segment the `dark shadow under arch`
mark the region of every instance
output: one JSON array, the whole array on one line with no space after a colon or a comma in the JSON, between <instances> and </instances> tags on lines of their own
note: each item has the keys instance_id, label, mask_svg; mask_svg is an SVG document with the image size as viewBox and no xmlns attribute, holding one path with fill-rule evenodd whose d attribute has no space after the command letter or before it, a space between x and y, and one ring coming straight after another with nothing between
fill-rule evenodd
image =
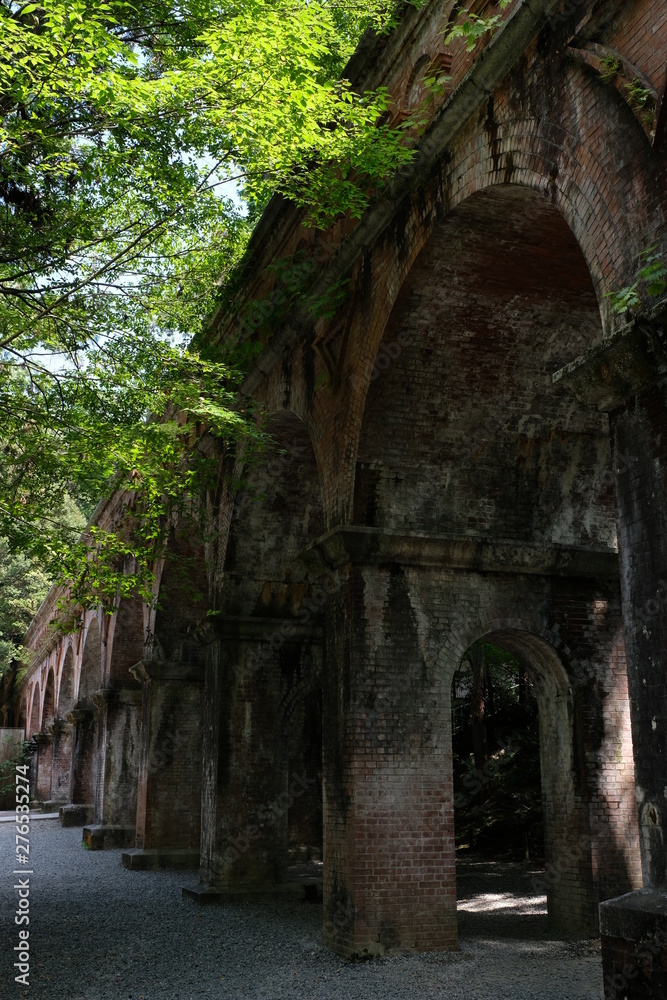
<instances>
[{"instance_id":1,"label":"dark shadow under arch","mask_svg":"<svg viewBox=\"0 0 667 1000\"><path fill-rule=\"evenodd\" d=\"M543 638L517 628L501 628L483 632L477 638L501 648L515 657L529 674L538 707L541 781L544 840L544 873L534 878L532 884L523 888L535 897L546 895L549 924L559 932L590 936L596 932L598 898L592 870L589 806L579 753L582 736L578 726L571 683L566 667L558 654ZM490 914L484 925L488 929L493 921ZM527 906L525 919L531 914Z\"/></svg>"},{"instance_id":2,"label":"dark shadow under arch","mask_svg":"<svg viewBox=\"0 0 667 1000\"><path fill-rule=\"evenodd\" d=\"M530 188L501 184L469 197L438 224L408 274L383 333L368 388L358 446L353 523L388 529L509 538L526 541L611 547L615 544L615 503L606 417L574 402L564 389L551 385L551 374L603 337L599 306L584 255L566 222L550 202Z\"/></svg>"},{"instance_id":3,"label":"dark shadow under arch","mask_svg":"<svg viewBox=\"0 0 667 1000\"><path fill-rule=\"evenodd\" d=\"M47 681L45 689L44 703L42 713L41 729L43 730L54 721L55 713L55 677L54 670L51 666L48 671Z\"/></svg>"},{"instance_id":4,"label":"dark shadow under arch","mask_svg":"<svg viewBox=\"0 0 667 1000\"><path fill-rule=\"evenodd\" d=\"M62 667L58 699L58 713L59 717L64 718L73 707L74 703L74 661L72 648L70 644L67 649Z\"/></svg>"}]
</instances>

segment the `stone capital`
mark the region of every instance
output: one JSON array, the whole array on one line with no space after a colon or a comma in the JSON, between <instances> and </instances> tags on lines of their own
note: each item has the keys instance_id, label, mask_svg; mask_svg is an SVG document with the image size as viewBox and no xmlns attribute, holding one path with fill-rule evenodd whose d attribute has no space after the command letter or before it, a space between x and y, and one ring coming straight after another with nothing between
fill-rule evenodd
<instances>
[{"instance_id":1,"label":"stone capital","mask_svg":"<svg viewBox=\"0 0 667 1000\"><path fill-rule=\"evenodd\" d=\"M64 719L60 717L56 717L47 728L47 732L51 734L54 737L71 728L71 725Z\"/></svg>"},{"instance_id":2,"label":"stone capital","mask_svg":"<svg viewBox=\"0 0 667 1000\"><path fill-rule=\"evenodd\" d=\"M94 692L91 696L93 702L97 710L100 711L114 698L114 692L112 689L107 687L108 688L102 688Z\"/></svg>"},{"instance_id":3,"label":"stone capital","mask_svg":"<svg viewBox=\"0 0 667 1000\"><path fill-rule=\"evenodd\" d=\"M305 556L313 570L330 576L333 582L337 571L344 565L401 565L510 574L514 573L558 577L618 578L618 554L610 549L597 549L551 544L538 545L511 540L493 541L481 538L438 534L403 533L359 526L339 526L321 537L308 549Z\"/></svg>"},{"instance_id":4,"label":"stone capital","mask_svg":"<svg viewBox=\"0 0 667 1000\"><path fill-rule=\"evenodd\" d=\"M155 682L162 683L173 681L196 683L203 683L204 677L204 669L202 664L147 658L140 661L129 668L129 672L142 684Z\"/></svg>"},{"instance_id":5,"label":"stone capital","mask_svg":"<svg viewBox=\"0 0 667 1000\"><path fill-rule=\"evenodd\" d=\"M83 704L74 707L66 716L67 721L73 724L84 724L91 721L94 715L94 711L91 707Z\"/></svg>"},{"instance_id":6,"label":"stone capital","mask_svg":"<svg viewBox=\"0 0 667 1000\"><path fill-rule=\"evenodd\" d=\"M638 318L552 375L552 384L565 386L578 400L603 412L612 412L641 391L667 380L667 309L663 305L647 316Z\"/></svg>"}]
</instances>

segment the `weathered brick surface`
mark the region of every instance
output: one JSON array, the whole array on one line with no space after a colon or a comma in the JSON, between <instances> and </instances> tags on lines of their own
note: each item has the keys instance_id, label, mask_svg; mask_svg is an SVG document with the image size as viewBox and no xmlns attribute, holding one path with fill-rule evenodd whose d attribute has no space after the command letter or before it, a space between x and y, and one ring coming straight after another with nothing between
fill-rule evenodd
<instances>
[{"instance_id":1,"label":"weathered brick surface","mask_svg":"<svg viewBox=\"0 0 667 1000\"><path fill-rule=\"evenodd\" d=\"M631 664L630 685L636 767L637 793L642 825L644 879L648 886L663 885L667 877L664 832L667 821L665 782L667 755L667 581L667 443L665 431L666 393L664 387L657 387L635 397L612 416L617 453L630 458L618 466L619 521L621 536L622 580L626 609L626 643Z\"/></svg>"},{"instance_id":2,"label":"weathered brick surface","mask_svg":"<svg viewBox=\"0 0 667 1000\"><path fill-rule=\"evenodd\" d=\"M565 931L587 933L595 928L598 901L639 885L637 838L618 599L613 584L573 582L537 577L479 574L395 565L346 570L344 591L331 609L327 627L328 668L325 672L325 925L330 943L345 955L385 950L452 946L456 925L451 778L450 694L453 675L468 644L484 635L520 657L529 667L539 702L547 874L545 878L551 922ZM445 906L440 926L421 939L423 908L432 905L430 887ZM384 881L395 890L383 896ZM614 717L603 721L613 707Z\"/></svg>"},{"instance_id":3,"label":"weathered brick surface","mask_svg":"<svg viewBox=\"0 0 667 1000\"><path fill-rule=\"evenodd\" d=\"M220 494L209 498L221 532L195 559L195 577L164 565L160 612L125 608L97 634L89 612L87 637L71 644L75 683L66 682L66 646L49 647L43 620L32 626L28 641L43 651L26 678L21 710L32 734L40 732L49 669L72 705L106 686L125 685L127 668L144 661L138 828L142 845L196 847L201 756L202 878L220 888L265 887L279 881L289 858L316 847L321 821L317 765L321 730L312 722L322 702L325 939L344 956L456 946L450 710L451 678L468 644L485 635L519 657L531 674L539 702L549 917L565 931L591 932L599 902L641 885L634 773L638 787L643 876L647 885L664 884L665 664L663 576L667 571L665 469L664 324L651 327L640 375L597 364L597 397L577 395L565 377L554 385L551 375L620 331L607 294L635 281L639 252L654 244L667 251L665 112L644 120L623 83L636 74L663 100L667 55L667 0L512 4L502 32L468 52L463 41L444 52L443 29L459 9L447 0L410 11L394 35L363 46L349 69L356 86L388 86L395 120L424 98L423 73L433 65L452 74L411 167L400 173L361 220L339 219L325 234L304 228L302 213L277 200L269 206L253 241L237 309L213 321L209 343L238 335L240 324L264 351L245 386L270 415L278 447L246 472L250 488L235 497L227 475L242 472L242 457L225 456ZM128 716L110 717L110 700L101 715L75 721L71 795L97 767L98 803L112 764L94 748L128 745ZM320 294L341 280L345 291L332 316L309 316L269 264L296 256L302 279ZM623 996L661 996L664 953L652 955L652 976L634 977ZM628 932L606 935L604 961L615 976L628 957ZM607 81L599 71L604 54L621 53L623 78ZM191 567L193 552L177 537L175 554ZM300 769L307 785L301 798L289 792Z\"/></svg>"},{"instance_id":4,"label":"weathered brick surface","mask_svg":"<svg viewBox=\"0 0 667 1000\"><path fill-rule=\"evenodd\" d=\"M72 749L72 724L59 721L53 729L52 744L51 785L50 797L52 801L65 803L69 802Z\"/></svg>"},{"instance_id":5,"label":"weathered brick surface","mask_svg":"<svg viewBox=\"0 0 667 1000\"><path fill-rule=\"evenodd\" d=\"M201 822L200 817L202 741L203 678L199 669L186 664L173 664L156 661L147 664L147 678L143 685L141 732L142 743L139 767L136 822L136 847L143 849L170 849L199 851Z\"/></svg>"},{"instance_id":6,"label":"weathered brick surface","mask_svg":"<svg viewBox=\"0 0 667 1000\"><path fill-rule=\"evenodd\" d=\"M224 890L269 888L282 882L289 861L321 851L321 735L318 721L309 720L304 707L318 708L321 689L320 625L322 614L322 587L313 587L299 554L323 532L324 524L320 491L313 449L302 423L289 413L269 423L277 443L256 467L248 470L246 488L235 499L218 598L221 613L207 671L207 684L205 740L202 879Z\"/></svg>"}]
</instances>

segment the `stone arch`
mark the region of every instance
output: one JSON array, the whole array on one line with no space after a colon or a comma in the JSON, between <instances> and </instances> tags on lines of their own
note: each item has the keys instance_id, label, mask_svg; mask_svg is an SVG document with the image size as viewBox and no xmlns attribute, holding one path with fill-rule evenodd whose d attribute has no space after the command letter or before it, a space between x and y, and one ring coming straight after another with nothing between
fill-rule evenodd
<instances>
[{"instance_id":1,"label":"stone arch","mask_svg":"<svg viewBox=\"0 0 667 1000\"><path fill-rule=\"evenodd\" d=\"M322 667L320 647L310 647L300 658L299 670L283 696L279 709L281 745L284 749L284 762L288 778L287 793L287 859L290 864L320 860L322 856L323 839L322 790Z\"/></svg>"},{"instance_id":2,"label":"stone arch","mask_svg":"<svg viewBox=\"0 0 667 1000\"><path fill-rule=\"evenodd\" d=\"M57 694L56 700L55 721L51 731L50 786L49 794L52 801L65 804L69 801L72 763L72 745L74 728L68 718L74 707L74 686L75 682L74 655L71 640L65 640L64 649L59 649L56 686Z\"/></svg>"},{"instance_id":3,"label":"stone arch","mask_svg":"<svg viewBox=\"0 0 667 1000\"><path fill-rule=\"evenodd\" d=\"M59 679L58 700L58 713L59 717L64 717L71 711L74 706L74 689L75 681L74 656L71 643L68 643L65 650L60 671Z\"/></svg>"},{"instance_id":4,"label":"stone arch","mask_svg":"<svg viewBox=\"0 0 667 1000\"><path fill-rule=\"evenodd\" d=\"M40 731L41 707L40 700L40 687L38 681L33 685L29 700L29 713L28 717L29 721L27 735L31 736Z\"/></svg>"},{"instance_id":5,"label":"stone arch","mask_svg":"<svg viewBox=\"0 0 667 1000\"><path fill-rule=\"evenodd\" d=\"M237 494L232 515L223 576L216 597L216 641L212 646L217 683L206 703L205 730L218 733L215 745L205 747L205 799L217 802L215 816L207 817L202 839L204 876L223 889L244 884L266 887L281 879L289 859L288 821L291 797L304 804L309 790L319 783L319 775L308 775L312 782L293 795L289 747L283 739L282 719L290 698L310 683L310 674L319 674L323 611L328 599L325 589L310 577L305 551L324 531L322 492L315 452L305 423L290 409L272 412L266 424L272 443L245 472L245 488ZM268 816L251 851L237 852L231 845L258 809ZM291 764L295 769L305 765L306 751L294 744ZM208 774L218 776L214 786L207 785ZM246 733L243 742L237 739L238 732ZM307 725L301 712L299 724Z\"/></svg>"},{"instance_id":6,"label":"stone arch","mask_svg":"<svg viewBox=\"0 0 667 1000\"><path fill-rule=\"evenodd\" d=\"M415 109L420 102L427 96L428 91L423 85L423 79L426 74L428 68L432 62L432 58L427 52L419 56L414 64L405 86L403 101L403 107L407 110L411 111Z\"/></svg>"},{"instance_id":7,"label":"stone arch","mask_svg":"<svg viewBox=\"0 0 667 1000\"><path fill-rule=\"evenodd\" d=\"M611 315L607 294L633 282L638 266L638 254L651 243L666 243L667 231L664 208L653 195L661 186L659 162L633 112L617 94L614 98L598 75L571 61L559 69L558 84L548 78L527 94L522 82L511 72L485 108L481 109L447 146L433 180L406 196L381 242L373 247L362 267L373 276L372 300L359 307L349 354L353 359L343 378L347 387L346 424L347 453L353 463L359 430L359 420L377 352L388 321L413 266L442 220L472 196L509 183L534 194L537 200L553 205L569 226L587 266L602 319L586 346L591 347L625 320ZM352 500L338 489L335 518L349 522ZM637 165L631 185L622 181L629 158ZM561 96L556 107L548 103L555 92ZM327 468L327 479L337 473Z\"/></svg>"},{"instance_id":8,"label":"stone arch","mask_svg":"<svg viewBox=\"0 0 667 1000\"><path fill-rule=\"evenodd\" d=\"M40 729L43 730L48 726L53 723L55 716L55 676L53 666L47 667L47 675L45 685L45 689L41 723Z\"/></svg>"},{"instance_id":9,"label":"stone arch","mask_svg":"<svg viewBox=\"0 0 667 1000\"><path fill-rule=\"evenodd\" d=\"M606 333L611 332L613 321L604 295L634 279L639 252L649 243L667 239L665 212L649 193L660 188L660 165L641 126L626 102L596 74L570 60L558 72L557 87L551 78L534 77L531 91L522 93L521 106L517 106L517 89L521 94L520 70L510 73L479 114L470 120L452 144L438 184L444 193L442 208L449 213L471 196L494 186L510 183L531 188L557 207L580 245L596 290ZM429 224L423 229L417 216L410 225L415 231L417 253L429 234ZM625 184L623 168L631 157L636 166L632 184Z\"/></svg>"},{"instance_id":10,"label":"stone arch","mask_svg":"<svg viewBox=\"0 0 667 1000\"><path fill-rule=\"evenodd\" d=\"M141 687L137 672L143 669L142 663L146 649L145 644L144 605L137 597L121 599L114 614L108 617L103 693L100 699L99 774L96 791L95 820L103 829L109 828L117 832L111 836L128 845L134 845L137 810L137 787L141 738Z\"/></svg>"},{"instance_id":11,"label":"stone arch","mask_svg":"<svg viewBox=\"0 0 667 1000\"><path fill-rule=\"evenodd\" d=\"M551 374L602 334L597 301L586 262L571 231L556 208L535 193L514 185L499 185L469 198L437 226L402 287L376 355L359 434L352 523L382 528L498 536L565 544L615 545L615 507L607 418L573 402L563 389L551 387ZM531 227L525 227L526 207L532 212Z\"/></svg>"},{"instance_id":12,"label":"stone arch","mask_svg":"<svg viewBox=\"0 0 667 1000\"><path fill-rule=\"evenodd\" d=\"M140 732L129 704L131 692L125 691L126 711L115 715L125 734L117 742L123 749L122 771L126 781L136 765L138 772L136 808L136 847L141 851L181 851L189 854L188 864L195 868L199 858L201 819L201 769L203 730L203 681L210 635L209 563L203 539L196 525L185 517L170 526L164 558L156 574L157 601L150 613L146 647L139 659L135 659L143 638L139 604L129 604L115 625L114 644L121 627L127 627L128 643L112 665L117 677L126 676L127 667L135 666L134 676L142 682ZM133 751L135 730L139 741L138 756Z\"/></svg>"},{"instance_id":13,"label":"stone arch","mask_svg":"<svg viewBox=\"0 0 667 1000\"><path fill-rule=\"evenodd\" d=\"M591 858L591 837L586 808L577 780L574 704L567 670L552 646L543 638L521 629L504 627L475 633L475 640L482 639L499 646L518 659L526 668L533 683L539 710L539 719L546 878L535 888L546 890L549 920L557 929L565 932L594 933L596 925L597 896L592 883ZM443 695L450 704L452 678L459 662L446 656L440 661L443 672Z\"/></svg>"},{"instance_id":14,"label":"stone arch","mask_svg":"<svg viewBox=\"0 0 667 1000\"><path fill-rule=\"evenodd\" d=\"M617 731L618 718L623 716L621 726L629 726L629 704L625 676L615 689L613 678L618 672L615 656L625 657L611 633L600 632L595 643L601 647L601 660L591 663L559 635L559 628L549 628L543 615L528 608L520 614L489 608L478 615L454 614L450 628L436 658L441 696L448 706L444 717L449 725L452 678L464 652L478 639L489 641L516 657L527 671L533 683L538 706L544 826L545 876L536 883L535 890L546 894L550 921L559 929L570 932L595 933L598 903L639 885L639 851L633 791L634 776L630 740ZM587 604L602 603L589 593ZM503 588L509 597L513 589L509 582Z\"/></svg>"},{"instance_id":15,"label":"stone arch","mask_svg":"<svg viewBox=\"0 0 667 1000\"><path fill-rule=\"evenodd\" d=\"M101 658L102 648L100 628L98 619L95 614L90 620L83 636L83 648L79 673L78 693L77 702L85 701L90 702L93 694L102 687L102 665Z\"/></svg>"},{"instance_id":16,"label":"stone arch","mask_svg":"<svg viewBox=\"0 0 667 1000\"><path fill-rule=\"evenodd\" d=\"M109 627L108 642L109 646L106 683L113 685L135 686L137 682L129 673L129 669L143 659L145 647L144 604L139 598L122 599L116 612L112 617Z\"/></svg>"},{"instance_id":17,"label":"stone arch","mask_svg":"<svg viewBox=\"0 0 667 1000\"><path fill-rule=\"evenodd\" d=\"M100 743L102 738L99 711L100 705L95 703L94 697L102 689L102 645L100 627L97 615L92 615L82 637L82 649L76 700L74 708L68 716L73 725L71 759L70 796L73 803L95 806L100 766Z\"/></svg>"}]
</instances>

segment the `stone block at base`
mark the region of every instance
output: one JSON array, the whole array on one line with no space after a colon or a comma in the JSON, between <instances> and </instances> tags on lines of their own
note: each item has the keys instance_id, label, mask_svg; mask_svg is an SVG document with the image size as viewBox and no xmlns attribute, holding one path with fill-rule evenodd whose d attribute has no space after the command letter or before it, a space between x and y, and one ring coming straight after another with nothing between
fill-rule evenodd
<instances>
[{"instance_id":1,"label":"stone block at base","mask_svg":"<svg viewBox=\"0 0 667 1000\"><path fill-rule=\"evenodd\" d=\"M134 827L94 825L84 827L82 838L84 846L91 850L98 850L129 847L135 841L136 831Z\"/></svg>"},{"instance_id":2,"label":"stone block at base","mask_svg":"<svg viewBox=\"0 0 667 1000\"><path fill-rule=\"evenodd\" d=\"M307 900L321 901L321 883L316 880L302 880L292 882L280 883L272 886L251 888L221 889L201 883L195 886L182 888L182 896L191 899L199 905L208 905L214 903L236 903L262 901L273 899L277 896L300 898L300 896Z\"/></svg>"},{"instance_id":3,"label":"stone block at base","mask_svg":"<svg viewBox=\"0 0 667 1000\"><path fill-rule=\"evenodd\" d=\"M70 827L85 826L91 823L94 815L94 806L91 804L66 804L59 807L59 816L61 827Z\"/></svg>"},{"instance_id":4,"label":"stone block at base","mask_svg":"<svg viewBox=\"0 0 667 1000\"><path fill-rule=\"evenodd\" d=\"M199 852L193 852L186 849L133 849L122 853L122 865L131 870L170 869L198 869L200 865L200 857Z\"/></svg>"},{"instance_id":5,"label":"stone block at base","mask_svg":"<svg viewBox=\"0 0 667 1000\"><path fill-rule=\"evenodd\" d=\"M67 804L65 800L49 800L41 802L41 812L47 814L58 813L61 807Z\"/></svg>"},{"instance_id":6,"label":"stone block at base","mask_svg":"<svg viewBox=\"0 0 667 1000\"><path fill-rule=\"evenodd\" d=\"M642 889L600 904L600 926L605 1000L665 1000L667 996L667 887L664 891Z\"/></svg>"}]
</instances>

